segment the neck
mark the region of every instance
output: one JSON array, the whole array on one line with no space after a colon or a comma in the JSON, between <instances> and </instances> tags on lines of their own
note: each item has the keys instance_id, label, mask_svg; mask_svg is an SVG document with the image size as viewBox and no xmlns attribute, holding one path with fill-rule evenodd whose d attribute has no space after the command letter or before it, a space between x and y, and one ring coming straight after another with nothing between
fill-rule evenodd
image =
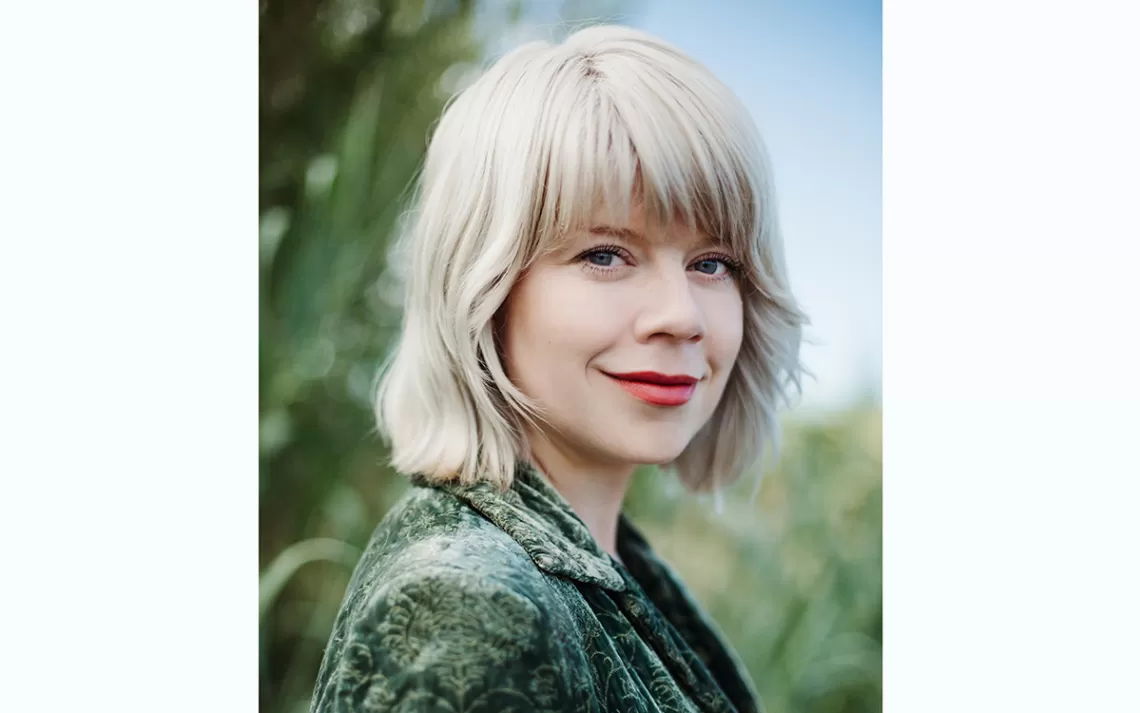
<instances>
[{"instance_id":1,"label":"neck","mask_svg":"<svg viewBox=\"0 0 1140 713\"><path fill-rule=\"evenodd\" d=\"M635 468L629 464L600 465L586 460L571 451L538 434L533 434L530 439L531 455L536 465L584 523L601 548L613 557L618 558L616 544L617 526L623 501Z\"/></svg>"}]
</instances>

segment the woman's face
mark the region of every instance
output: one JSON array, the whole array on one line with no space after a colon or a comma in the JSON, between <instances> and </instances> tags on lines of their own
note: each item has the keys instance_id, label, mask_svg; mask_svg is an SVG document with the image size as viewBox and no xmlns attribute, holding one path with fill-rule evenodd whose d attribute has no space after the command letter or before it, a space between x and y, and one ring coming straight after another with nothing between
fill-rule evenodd
<instances>
[{"instance_id":1,"label":"woman's face","mask_svg":"<svg viewBox=\"0 0 1140 713\"><path fill-rule=\"evenodd\" d=\"M743 326L743 305L733 257L705 236L679 223L663 227L647 226L636 208L626 223L603 222L572 236L562 248L538 260L515 285L505 307L502 342L507 372L516 386L543 409L548 421L539 436L567 457L588 466L605 467L667 463L675 459L711 416L719 401L740 349Z\"/></svg>"}]
</instances>

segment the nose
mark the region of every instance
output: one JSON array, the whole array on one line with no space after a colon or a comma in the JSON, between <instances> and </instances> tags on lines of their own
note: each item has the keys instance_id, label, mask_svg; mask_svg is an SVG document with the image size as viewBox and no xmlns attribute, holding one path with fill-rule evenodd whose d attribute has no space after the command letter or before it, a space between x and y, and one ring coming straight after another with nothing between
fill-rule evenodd
<instances>
[{"instance_id":1,"label":"nose","mask_svg":"<svg viewBox=\"0 0 1140 713\"><path fill-rule=\"evenodd\" d=\"M644 287L644 300L635 328L637 339L645 343L657 336L684 342L699 342L705 334L705 321L703 312L694 292L694 286L683 268L655 276L650 283Z\"/></svg>"}]
</instances>

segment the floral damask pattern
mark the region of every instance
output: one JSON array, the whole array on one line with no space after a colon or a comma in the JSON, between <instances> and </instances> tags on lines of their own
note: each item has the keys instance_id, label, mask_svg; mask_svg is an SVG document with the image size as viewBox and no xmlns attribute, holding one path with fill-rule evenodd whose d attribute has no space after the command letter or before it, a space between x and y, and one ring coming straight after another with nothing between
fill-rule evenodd
<instances>
[{"instance_id":1,"label":"floral damask pattern","mask_svg":"<svg viewBox=\"0 0 1140 713\"><path fill-rule=\"evenodd\" d=\"M312 704L313 713L375 713L393 711L434 711L462 713L649 711L671 713L759 711L759 702L742 666L672 572L655 554L629 521L622 517L618 543L624 566L603 552L563 498L533 468L522 466L511 489L501 494L489 486L430 486L420 481L377 529L350 582L322 664Z\"/></svg>"}]
</instances>

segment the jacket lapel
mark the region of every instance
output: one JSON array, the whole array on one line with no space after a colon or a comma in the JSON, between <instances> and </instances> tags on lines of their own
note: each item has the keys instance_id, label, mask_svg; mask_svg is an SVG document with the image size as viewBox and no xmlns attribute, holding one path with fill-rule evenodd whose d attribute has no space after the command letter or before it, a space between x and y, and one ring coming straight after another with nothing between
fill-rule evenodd
<instances>
[{"instance_id":1,"label":"jacket lapel","mask_svg":"<svg viewBox=\"0 0 1140 713\"><path fill-rule=\"evenodd\" d=\"M601 548L565 499L529 463L519 465L511 488L504 492L485 482L473 485L437 485L463 500L519 543L542 571L605 590L585 593L589 599L609 598L610 606L595 600L594 605L608 609L615 606L667 668L675 681L702 710L719 713L756 712L756 696L733 655L722 644L719 635L687 594L677 577L653 552L646 541L623 514L619 522L618 548L626 567L618 566Z\"/></svg>"},{"instance_id":2,"label":"jacket lapel","mask_svg":"<svg viewBox=\"0 0 1140 713\"><path fill-rule=\"evenodd\" d=\"M527 463L518 466L512 487L503 493L487 482L469 486L444 486L448 490L466 502L519 543L539 568L546 572L614 591L623 591L626 587L625 579L616 571L609 555L602 550L585 525L562 496Z\"/></svg>"},{"instance_id":3,"label":"jacket lapel","mask_svg":"<svg viewBox=\"0 0 1140 713\"><path fill-rule=\"evenodd\" d=\"M655 607L644 613L633 602L628 607L632 614L646 619L643 637L652 642L662 660L667 661L679 683L685 686L692 698L710 711L737 711L751 713L759 710L759 698L743 665L727 646L721 633L690 596L678 577L666 563L658 558L642 535L623 514L618 531L619 550L628 570L625 576L632 590L654 603Z\"/></svg>"}]
</instances>

